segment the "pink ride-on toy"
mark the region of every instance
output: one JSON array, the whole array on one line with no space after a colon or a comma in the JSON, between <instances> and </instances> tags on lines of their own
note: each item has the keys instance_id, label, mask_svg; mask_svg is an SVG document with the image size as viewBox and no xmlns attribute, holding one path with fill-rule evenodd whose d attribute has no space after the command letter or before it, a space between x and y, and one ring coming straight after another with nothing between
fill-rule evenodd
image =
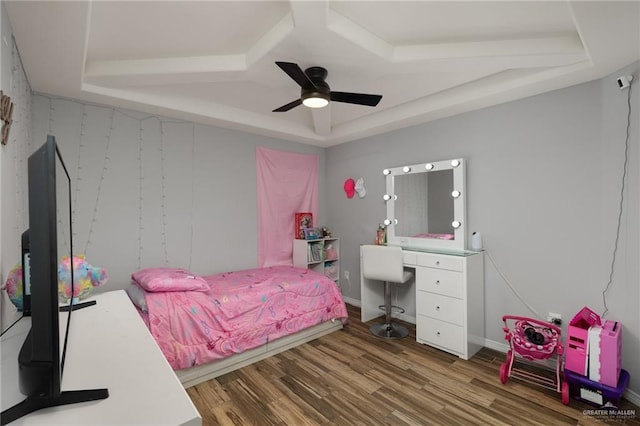
<instances>
[{"instance_id":1,"label":"pink ride-on toy","mask_svg":"<svg viewBox=\"0 0 640 426\"><path fill-rule=\"evenodd\" d=\"M568 405L569 401L569 384L564 380L563 371L563 348L561 340L561 330L553 324L531 318L503 315L505 338L509 343L510 347L507 353L507 361L501 364L500 373L500 380L504 385L510 376L527 381L561 393L563 404ZM531 371L513 366L517 356L533 362L551 358L555 355L556 359L556 369L554 378L537 374ZM512 325L512 329L509 328L509 321Z\"/></svg>"}]
</instances>

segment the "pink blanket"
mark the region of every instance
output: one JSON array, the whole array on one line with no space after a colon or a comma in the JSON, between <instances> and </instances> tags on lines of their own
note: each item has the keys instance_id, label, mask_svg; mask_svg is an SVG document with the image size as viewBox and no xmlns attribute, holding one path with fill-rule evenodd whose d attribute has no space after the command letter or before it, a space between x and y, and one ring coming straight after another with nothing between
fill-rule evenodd
<instances>
[{"instance_id":1,"label":"pink blanket","mask_svg":"<svg viewBox=\"0 0 640 426\"><path fill-rule=\"evenodd\" d=\"M346 323L347 311L340 292L335 283L321 274L309 270L286 266L273 267L223 273L204 277L210 287L209 292L158 292L145 294L149 313L141 313L150 330L168 361L175 370L183 369L216 360L260 346L275 339L332 319L338 319Z\"/></svg>"}]
</instances>

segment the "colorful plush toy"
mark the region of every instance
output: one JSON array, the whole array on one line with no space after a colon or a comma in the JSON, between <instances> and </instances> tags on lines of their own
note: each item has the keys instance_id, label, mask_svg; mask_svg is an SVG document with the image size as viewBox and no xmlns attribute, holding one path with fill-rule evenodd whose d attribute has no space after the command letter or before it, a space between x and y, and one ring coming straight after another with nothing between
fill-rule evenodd
<instances>
[{"instance_id":1,"label":"colorful plush toy","mask_svg":"<svg viewBox=\"0 0 640 426\"><path fill-rule=\"evenodd\" d=\"M83 255L74 256L73 264L74 270L74 284L73 297L71 294L71 264L69 256L63 257L58 269L58 288L59 300L66 303L72 297L80 299L84 299L92 292L93 288L102 285L107 282L108 278L107 272L104 268L94 267L88 263Z\"/></svg>"},{"instance_id":2,"label":"colorful plush toy","mask_svg":"<svg viewBox=\"0 0 640 426\"><path fill-rule=\"evenodd\" d=\"M19 262L12 268L8 275L8 277L4 287L11 301L16 307L19 311L23 311L23 303L22 268L22 264Z\"/></svg>"},{"instance_id":3,"label":"colorful plush toy","mask_svg":"<svg viewBox=\"0 0 640 426\"><path fill-rule=\"evenodd\" d=\"M74 256L74 293L73 297L80 299L86 298L90 294L94 287L100 286L106 283L109 278L105 269L91 266L85 259L84 255ZM7 280L4 287L11 301L19 311L23 310L22 266L18 262L9 273ZM67 303L71 296L71 277L70 268L71 264L69 256L65 256L59 265L58 270L58 288L59 300Z\"/></svg>"}]
</instances>

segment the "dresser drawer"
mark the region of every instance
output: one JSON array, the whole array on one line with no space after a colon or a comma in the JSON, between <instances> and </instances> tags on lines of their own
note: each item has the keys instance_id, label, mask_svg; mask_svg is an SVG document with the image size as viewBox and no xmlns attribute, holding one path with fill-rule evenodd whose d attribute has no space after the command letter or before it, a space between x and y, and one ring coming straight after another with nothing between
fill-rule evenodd
<instances>
[{"instance_id":1,"label":"dresser drawer","mask_svg":"<svg viewBox=\"0 0 640 426\"><path fill-rule=\"evenodd\" d=\"M439 320L462 326L464 323L464 305L462 300L423 291L416 291L416 314L426 316Z\"/></svg>"},{"instance_id":2,"label":"dresser drawer","mask_svg":"<svg viewBox=\"0 0 640 426\"><path fill-rule=\"evenodd\" d=\"M427 344L439 347L445 350L457 353L462 353L464 346L463 331L462 327L451 324L431 318L418 316L416 326L416 337L418 342Z\"/></svg>"},{"instance_id":3,"label":"dresser drawer","mask_svg":"<svg viewBox=\"0 0 640 426\"><path fill-rule=\"evenodd\" d=\"M416 253L416 261L418 266L423 266L441 269L444 269L456 271L464 271L464 258L455 256L427 253Z\"/></svg>"},{"instance_id":4,"label":"dresser drawer","mask_svg":"<svg viewBox=\"0 0 640 426\"><path fill-rule=\"evenodd\" d=\"M416 254L418 253L410 251L404 250L403 251L403 264L406 265L416 265Z\"/></svg>"},{"instance_id":5,"label":"dresser drawer","mask_svg":"<svg viewBox=\"0 0 640 426\"><path fill-rule=\"evenodd\" d=\"M463 298L465 285L464 274L460 272L443 269L430 268L426 267L418 267L416 270L416 289L444 295L459 298Z\"/></svg>"}]
</instances>

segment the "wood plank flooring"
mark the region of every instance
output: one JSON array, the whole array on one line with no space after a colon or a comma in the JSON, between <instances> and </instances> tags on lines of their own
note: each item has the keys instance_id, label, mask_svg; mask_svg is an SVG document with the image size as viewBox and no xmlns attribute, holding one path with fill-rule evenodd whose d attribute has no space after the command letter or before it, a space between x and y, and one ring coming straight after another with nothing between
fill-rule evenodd
<instances>
[{"instance_id":1,"label":"wood plank flooring","mask_svg":"<svg viewBox=\"0 0 640 426\"><path fill-rule=\"evenodd\" d=\"M344 329L236 371L187 389L188 393L202 416L204 425L543 425L587 425L620 424L640 426L640 409L623 399L619 409L635 410L635 414L618 417L590 414L582 410L595 410L592 406L573 399L568 406L563 405L559 393L511 378L504 386L499 380L499 366L505 359L505 354L485 348L468 361L415 342L415 325L406 324L411 333L406 339L388 341L374 337L367 331L370 324L360 322L360 309L348 305L350 321Z\"/></svg>"}]
</instances>

